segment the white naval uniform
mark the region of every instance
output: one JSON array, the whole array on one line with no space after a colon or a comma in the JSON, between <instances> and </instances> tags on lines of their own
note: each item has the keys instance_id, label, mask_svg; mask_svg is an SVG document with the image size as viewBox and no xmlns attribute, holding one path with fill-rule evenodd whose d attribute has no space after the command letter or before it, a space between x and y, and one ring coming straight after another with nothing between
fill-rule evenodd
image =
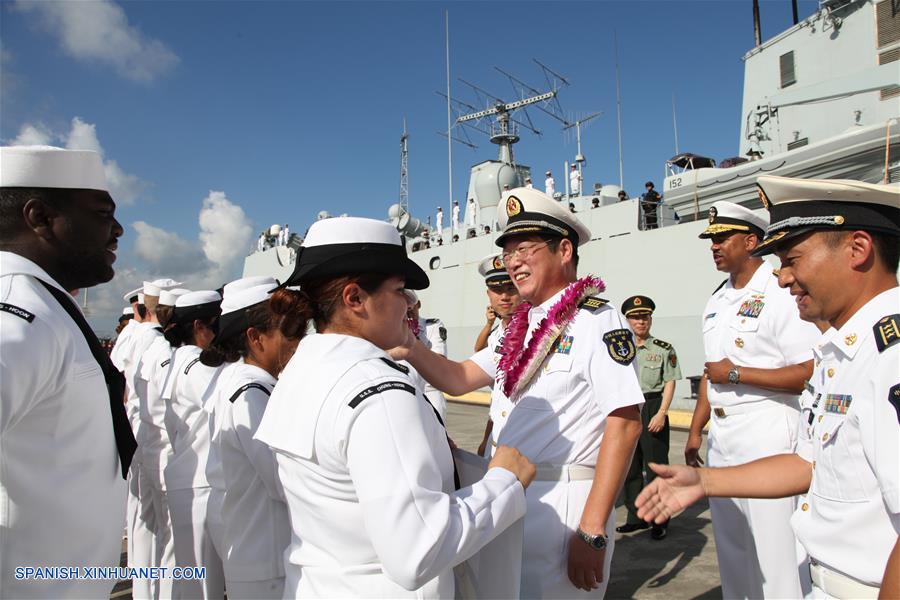
<instances>
[{"instance_id":1,"label":"white naval uniform","mask_svg":"<svg viewBox=\"0 0 900 600\"><path fill-rule=\"evenodd\" d=\"M459 205L454 205L452 209L451 226L451 235L458 235L460 232L460 209Z\"/></svg>"},{"instance_id":2,"label":"white naval uniform","mask_svg":"<svg viewBox=\"0 0 900 600\"><path fill-rule=\"evenodd\" d=\"M478 207L476 203L473 202L468 204L466 213L466 217L467 227L473 227L477 225L478 221Z\"/></svg>"},{"instance_id":3,"label":"white naval uniform","mask_svg":"<svg viewBox=\"0 0 900 600\"><path fill-rule=\"evenodd\" d=\"M11 252L0 252L0 475L0 598L107 598L115 581L82 579L15 579L15 567L111 567L119 564L127 491L118 457L110 413L110 398L103 374L78 326L38 280L63 290L42 268L25 258Z\"/></svg>"},{"instance_id":4,"label":"white naval uniform","mask_svg":"<svg viewBox=\"0 0 900 600\"><path fill-rule=\"evenodd\" d=\"M173 585L173 598L223 598L225 581L221 556L224 549L207 525L207 511L210 488L207 477L210 442L210 414L204 406L216 384L221 368L208 367L199 362L200 348L191 344L176 349L172 357L172 373L167 382L162 394L167 406L167 426L173 451L164 471L167 501L172 523L175 559L177 566L202 566L206 568L206 578L202 580L174 580Z\"/></svg>"},{"instance_id":5,"label":"white naval uniform","mask_svg":"<svg viewBox=\"0 0 900 600\"><path fill-rule=\"evenodd\" d=\"M569 176L570 186L570 195L577 196L581 195L581 185L582 177L580 172L576 168L576 170L570 172Z\"/></svg>"},{"instance_id":6,"label":"white naval uniform","mask_svg":"<svg viewBox=\"0 0 900 600\"><path fill-rule=\"evenodd\" d=\"M212 442L222 466L224 486L224 497L221 510L221 519L224 524L224 566L228 596L233 599L259 600L263 598L281 598L284 587L284 552L290 542L290 526L283 491L277 477L277 466L273 452L267 445L253 438L265 411L271 391L277 380L259 367L247 364L241 360L231 366L219 380L207 404L213 406L213 435ZM210 495L220 493L212 479L214 490Z\"/></svg>"},{"instance_id":7,"label":"white naval uniform","mask_svg":"<svg viewBox=\"0 0 900 600\"><path fill-rule=\"evenodd\" d=\"M567 468L572 465L595 466L608 415L618 408L644 403L633 357L626 365L613 360L603 337L608 331L629 330L617 311L606 304L596 309L579 309L564 333L570 346L567 350L549 353L542 369L517 401L512 401L503 394L502 373L497 371L497 347L490 344L470 359L496 380L491 398L492 446L503 444L515 447L537 465ZM611 511L605 528L609 537L604 566L604 580L596 591L584 592L574 587L567 575L568 545L581 519L582 511L593 482L589 479L566 481L543 481L536 479L529 487L527 498L528 509L525 521L522 598L603 597L608 583L614 544L615 510ZM529 330L525 343L529 341L534 330L565 290L529 311Z\"/></svg>"},{"instance_id":8,"label":"white naval uniform","mask_svg":"<svg viewBox=\"0 0 900 600\"><path fill-rule=\"evenodd\" d=\"M744 288L735 289L729 278L709 299L703 314L703 336L706 361L715 362L727 357L737 366L771 369L802 363L812 359L812 347L821 335L813 324L800 320L796 304L788 290L779 287L771 265L763 261ZM794 598L803 596L801 582L805 583L805 557L798 556L796 540L788 523L798 500L793 497L778 499L709 498L723 597L728 598ZM793 453L796 447L799 412L798 395L747 385L709 384L708 397L712 413L708 442L708 463L711 468L742 464L771 455Z\"/></svg>"},{"instance_id":9,"label":"white naval uniform","mask_svg":"<svg viewBox=\"0 0 900 600\"><path fill-rule=\"evenodd\" d=\"M446 329L442 321L436 318L420 319L420 338L423 342L427 341L426 346L435 352L445 357L447 356L446 333ZM447 402L444 394L433 386L423 380L425 395L444 420L445 419Z\"/></svg>"},{"instance_id":10,"label":"white naval uniform","mask_svg":"<svg viewBox=\"0 0 900 600\"><path fill-rule=\"evenodd\" d=\"M502 468L491 469L479 483L454 493L454 466L445 430L424 398L417 394L402 366L392 362L385 352L362 338L337 334L313 334L304 338L280 378L255 437L274 449L291 522L292 540L285 557L285 597L454 598L453 567L464 561L525 514L524 489L512 473Z\"/></svg>"},{"instance_id":11,"label":"white naval uniform","mask_svg":"<svg viewBox=\"0 0 900 600\"><path fill-rule=\"evenodd\" d=\"M552 177L548 176L545 180L545 193L552 198L555 193L555 181Z\"/></svg>"},{"instance_id":12,"label":"white naval uniform","mask_svg":"<svg viewBox=\"0 0 900 600\"><path fill-rule=\"evenodd\" d=\"M436 214L436 218L435 222L436 224L435 228L436 232L436 238L441 238L443 230L443 214L440 209Z\"/></svg>"},{"instance_id":13,"label":"white naval uniform","mask_svg":"<svg viewBox=\"0 0 900 600\"><path fill-rule=\"evenodd\" d=\"M900 533L900 341L900 288L894 287L873 298L854 314L840 330L829 329L814 349L816 365L804 400L797 453L814 466L810 491L790 521L813 563L863 585L880 587L887 560ZM828 589L813 588L813 597L841 597L840 588ZM876 592L869 594L850 590L853 597L875 597ZM878 338L884 350L879 351Z\"/></svg>"}]
</instances>

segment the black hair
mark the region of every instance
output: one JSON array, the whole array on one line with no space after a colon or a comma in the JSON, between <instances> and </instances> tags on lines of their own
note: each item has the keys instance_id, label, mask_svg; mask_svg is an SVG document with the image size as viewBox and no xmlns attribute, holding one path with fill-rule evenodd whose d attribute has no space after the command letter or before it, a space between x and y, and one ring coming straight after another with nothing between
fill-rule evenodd
<instances>
[{"instance_id":1,"label":"black hair","mask_svg":"<svg viewBox=\"0 0 900 600\"><path fill-rule=\"evenodd\" d=\"M39 200L58 210L64 205L64 197L70 190L46 188L20 187L0 188L0 238L7 240L21 232L25 222L23 212L25 204L32 199Z\"/></svg>"},{"instance_id":2,"label":"black hair","mask_svg":"<svg viewBox=\"0 0 900 600\"><path fill-rule=\"evenodd\" d=\"M218 315L203 317L182 321L170 321L169 326L165 329L164 334L165 339L169 342L171 347L176 348L186 345L193 345L195 341L194 338L194 321L199 321L211 329L214 329L218 316Z\"/></svg>"}]
</instances>

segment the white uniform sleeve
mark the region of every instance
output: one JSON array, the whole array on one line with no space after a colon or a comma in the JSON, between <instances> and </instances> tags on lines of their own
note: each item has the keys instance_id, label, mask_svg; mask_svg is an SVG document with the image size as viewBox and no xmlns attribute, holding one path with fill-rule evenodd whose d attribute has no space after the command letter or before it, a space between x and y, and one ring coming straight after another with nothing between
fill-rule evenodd
<instances>
[{"instance_id":1,"label":"white uniform sleeve","mask_svg":"<svg viewBox=\"0 0 900 600\"><path fill-rule=\"evenodd\" d=\"M283 489L277 476L277 464L274 454L269 446L264 443L253 438L265 411L269 396L257 388L250 388L233 403L231 413L236 436L243 452L250 462L263 483L269 496L278 500L284 500Z\"/></svg>"},{"instance_id":2,"label":"white uniform sleeve","mask_svg":"<svg viewBox=\"0 0 900 600\"><path fill-rule=\"evenodd\" d=\"M492 345L489 342L488 346L477 352L468 359L474 363L486 373L492 380L496 380L496 373L497 365L493 359L494 354Z\"/></svg>"},{"instance_id":3,"label":"white uniform sleeve","mask_svg":"<svg viewBox=\"0 0 900 600\"><path fill-rule=\"evenodd\" d=\"M130 321L128 325L121 331L116 341L110 354L110 358L114 366L120 371L124 372L126 367L126 363L129 358L130 350L133 346L134 321Z\"/></svg>"},{"instance_id":4,"label":"white uniform sleeve","mask_svg":"<svg viewBox=\"0 0 900 600\"><path fill-rule=\"evenodd\" d=\"M446 330L444 324L439 319L437 322L427 325L426 330L428 339L431 344L431 350L446 357L447 355L446 338ZM443 329L444 335L440 334Z\"/></svg>"},{"instance_id":5,"label":"white uniform sleeve","mask_svg":"<svg viewBox=\"0 0 900 600\"><path fill-rule=\"evenodd\" d=\"M773 320L774 330L771 337L777 340L778 347L784 358L786 366L802 363L813 359L812 349L821 337L821 333L815 325L801 319L795 303L791 297L781 300L785 303L779 307L778 317Z\"/></svg>"},{"instance_id":6,"label":"white uniform sleeve","mask_svg":"<svg viewBox=\"0 0 900 600\"><path fill-rule=\"evenodd\" d=\"M60 371L64 365L61 346L46 324L38 319L30 322L6 312L0 312L0 330L2 334L0 341L0 434L15 427L19 420L30 411L44 398L57 392L66 379Z\"/></svg>"},{"instance_id":7,"label":"white uniform sleeve","mask_svg":"<svg viewBox=\"0 0 900 600\"><path fill-rule=\"evenodd\" d=\"M590 355L588 374L595 401L605 417L618 408L634 405L642 405L644 400L638 377L636 351L631 330L622 320L616 310L605 310L600 314L595 316L595 336L597 347ZM619 347L615 342L621 334L631 343L632 359L627 363L612 359L612 355Z\"/></svg>"},{"instance_id":8,"label":"white uniform sleeve","mask_svg":"<svg viewBox=\"0 0 900 600\"><path fill-rule=\"evenodd\" d=\"M869 383L873 392L873 401L870 412L866 410L866 422L860 422L864 454L876 477L886 509L895 516L900 515L900 375L897 368L900 363L900 346L892 346L878 356L873 378ZM860 414L861 421L865 418Z\"/></svg>"},{"instance_id":9,"label":"white uniform sleeve","mask_svg":"<svg viewBox=\"0 0 900 600\"><path fill-rule=\"evenodd\" d=\"M511 472L499 468L491 469L479 483L451 494L442 492L443 481L437 445L447 443L443 438L433 439L427 433L426 424L435 419L432 410L423 399L403 389L393 389L369 396L353 409L354 413L347 436L347 462L363 512L366 528L387 575L405 589L414 590L444 571L466 560L506 528L525 514L524 489Z\"/></svg>"}]
</instances>

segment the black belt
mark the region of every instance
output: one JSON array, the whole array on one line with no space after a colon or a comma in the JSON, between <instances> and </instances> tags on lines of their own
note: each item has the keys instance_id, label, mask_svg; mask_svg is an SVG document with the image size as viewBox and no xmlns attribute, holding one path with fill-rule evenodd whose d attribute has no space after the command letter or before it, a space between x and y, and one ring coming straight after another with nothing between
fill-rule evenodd
<instances>
[{"instance_id":1,"label":"black belt","mask_svg":"<svg viewBox=\"0 0 900 600\"><path fill-rule=\"evenodd\" d=\"M660 399L662 398L662 394L661 390L656 392L647 392L643 394L645 400L651 400Z\"/></svg>"}]
</instances>

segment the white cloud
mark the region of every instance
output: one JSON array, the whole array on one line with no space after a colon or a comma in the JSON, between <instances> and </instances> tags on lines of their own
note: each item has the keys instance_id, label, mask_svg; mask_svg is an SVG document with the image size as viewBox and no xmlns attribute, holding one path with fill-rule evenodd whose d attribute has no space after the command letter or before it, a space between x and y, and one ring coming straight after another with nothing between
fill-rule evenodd
<instances>
[{"instance_id":1,"label":"white cloud","mask_svg":"<svg viewBox=\"0 0 900 600\"><path fill-rule=\"evenodd\" d=\"M80 117L73 117L69 133L55 133L42 124L27 123L22 126L16 138L9 143L13 145L36 145L63 144L66 148L97 151L103 158L105 153L99 141L95 124L85 122ZM118 203L124 205L132 205L148 187L148 183L136 176L125 172L115 160L104 160L104 169L111 196Z\"/></svg>"},{"instance_id":2,"label":"white cloud","mask_svg":"<svg viewBox=\"0 0 900 600\"><path fill-rule=\"evenodd\" d=\"M16 7L23 12L36 13L44 26L57 38L62 49L71 56L81 61L98 63L110 66L121 76L136 82L147 83L171 70L179 61L179 57L160 41L146 36L138 29L129 23L125 12L120 6L109 0L67 1L49 1L17 0Z\"/></svg>"},{"instance_id":3,"label":"white cloud","mask_svg":"<svg viewBox=\"0 0 900 600\"><path fill-rule=\"evenodd\" d=\"M12 145L49 145L52 143L54 136L46 127L41 124L34 125L25 123L21 128L16 138L9 143Z\"/></svg>"},{"instance_id":4,"label":"white cloud","mask_svg":"<svg viewBox=\"0 0 900 600\"><path fill-rule=\"evenodd\" d=\"M243 257L250 246L253 235L252 225L241 207L229 201L224 192L211 191L203 203L199 218L200 231L199 235L206 258L229 269L239 259Z\"/></svg>"},{"instance_id":5,"label":"white cloud","mask_svg":"<svg viewBox=\"0 0 900 600\"><path fill-rule=\"evenodd\" d=\"M135 254L149 265L152 274L165 274L170 277L177 278L183 278L188 275L195 275L200 270L207 270L211 266L206 259L200 247L196 244L184 239L175 233L169 232L151 225L143 221L138 221L132 224L137 234L134 247Z\"/></svg>"}]
</instances>

